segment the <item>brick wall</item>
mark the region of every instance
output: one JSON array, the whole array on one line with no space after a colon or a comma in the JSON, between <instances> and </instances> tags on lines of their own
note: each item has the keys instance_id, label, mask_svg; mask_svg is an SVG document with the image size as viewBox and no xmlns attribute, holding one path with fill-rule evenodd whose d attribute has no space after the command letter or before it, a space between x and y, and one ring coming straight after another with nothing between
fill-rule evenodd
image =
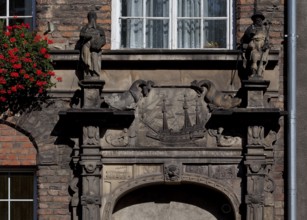
<instances>
[{"instance_id":1,"label":"brick wall","mask_svg":"<svg viewBox=\"0 0 307 220\"><path fill-rule=\"evenodd\" d=\"M21 166L36 165L36 156L37 152L29 138L23 134L11 127L5 124L0 124L0 166Z\"/></svg>"},{"instance_id":2,"label":"brick wall","mask_svg":"<svg viewBox=\"0 0 307 220\"><path fill-rule=\"evenodd\" d=\"M106 48L110 48L111 24L111 0L90 0L86 1L82 0L37 0L37 4L36 9L38 30L40 34L44 34L47 29L48 22L52 22L54 25L54 31L46 35L55 42L52 46L56 49L74 49L75 45L79 38L80 29L87 23L87 13L91 10L95 10L97 14L97 22L100 26L104 28L106 36L107 42Z\"/></svg>"},{"instance_id":3,"label":"brick wall","mask_svg":"<svg viewBox=\"0 0 307 220\"><path fill-rule=\"evenodd\" d=\"M78 41L81 27L87 23L87 12L91 10L95 10L98 16L97 23L104 28L107 40L107 44L104 48L109 50L111 42L110 40L111 34L111 0L91 0L87 1L79 0L37 0L37 24L39 33L42 34L46 31L48 22L52 22L55 28L53 32L46 35L54 41L53 49L73 49ZM270 29L270 41L273 45L273 49L279 49L283 41L284 31L284 0L276 0L272 1L266 0L236 0L237 3L235 11L236 15L236 29L237 33L236 42L240 42L240 39L246 29L252 22L251 17L255 10L258 10L264 13L264 15L272 21L272 25ZM271 20L273 4L278 6L278 9Z\"/></svg>"},{"instance_id":4,"label":"brick wall","mask_svg":"<svg viewBox=\"0 0 307 220\"><path fill-rule=\"evenodd\" d=\"M280 49L282 45L284 36L284 20L285 16L284 11L284 0L237 0L236 12L237 24L236 22L237 34L237 42L240 42L240 38L243 36L244 32L248 26L252 23L251 17L255 11L261 11L267 19L271 20L272 24L270 30L270 42L274 49ZM272 16L272 10L273 4L278 6L278 8Z\"/></svg>"}]
</instances>

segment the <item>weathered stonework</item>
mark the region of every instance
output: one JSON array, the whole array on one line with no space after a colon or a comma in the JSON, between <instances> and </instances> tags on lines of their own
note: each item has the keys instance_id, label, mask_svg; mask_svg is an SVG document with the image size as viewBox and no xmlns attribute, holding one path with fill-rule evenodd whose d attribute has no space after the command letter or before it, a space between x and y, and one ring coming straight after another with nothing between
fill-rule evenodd
<instances>
[{"instance_id":1,"label":"weathered stonework","mask_svg":"<svg viewBox=\"0 0 307 220\"><path fill-rule=\"evenodd\" d=\"M38 111L9 119L13 125L18 125L28 136L21 148L13 148L20 143L16 139L11 141L13 149L29 155L29 160L9 163L4 162L0 167L11 165L36 165L38 182L38 218L43 220L128 219L143 219L158 215L160 219L187 215L186 219L203 216L214 219L218 216L231 220L284 219L285 210L284 155L284 77L282 41L283 41L284 1L236 0L235 14L236 18L237 43L251 22L251 17L255 10L260 10L270 19L272 4L278 5L270 32L271 50L261 89L247 79L243 69L239 51L165 51L161 50L143 51L109 51L111 40L111 0L96 1L37 0L37 20L39 33L45 33L49 21L54 25L54 32L46 33L54 42L52 56L55 62L56 73L64 79L52 92L53 101ZM95 79L84 79L78 68L80 55L78 45L80 30L87 22L86 15L90 10L95 10L98 16L97 22L105 31L107 43L101 55L102 69ZM219 94L211 99L208 93L211 82ZM1 139L0 152L6 152L9 143ZM184 198L195 197L204 204L213 204L213 208ZM12 150L4 156L7 160L12 154ZM32 157L37 148L37 161ZM34 146L29 147L29 138ZM155 210L152 216L148 210Z\"/></svg>"}]
</instances>

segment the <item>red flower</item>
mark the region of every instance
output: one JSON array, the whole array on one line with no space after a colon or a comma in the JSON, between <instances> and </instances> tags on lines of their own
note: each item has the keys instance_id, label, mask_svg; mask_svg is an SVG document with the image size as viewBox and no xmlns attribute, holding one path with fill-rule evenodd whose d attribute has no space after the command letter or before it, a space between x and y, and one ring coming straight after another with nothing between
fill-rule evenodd
<instances>
[{"instance_id":1,"label":"red flower","mask_svg":"<svg viewBox=\"0 0 307 220\"><path fill-rule=\"evenodd\" d=\"M13 72L9 75L14 78L20 77L19 76L19 74L17 72Z\"/></svg>"},{"instance_id":2,"label":"red flower","mask_svg":"<svg viewBox=\"0 0 307 220\"><path fill-rule=\"evenodd\" d=\"M6 94L6 90L2 89L0 90L0 94Z\"/></svg>"},{"instance_id":3,"label":"red flower","mask_svg":"<svg viewBox=\"0 0 307 220\"><path fill-rule=\"evenodd\" d=\"M30 27L30 26L27 22L26 24L24 23L20 24L23 25L21 26L27 29L31 28Z\"/></svg>"},{"instance_id":4,"label":"red flower","mask_svg":"<svg viewBox=\"0 0 307 220\"><path fill-rule=\"evenodd\" d=\"M54 42L52 40L48 39L47 42L49 44L53 44Z\"/></svg>"},{"instance_id":5,"label":"red flower","mask_svg":"<svg viewBox=\"0 0 307 220\"><path fill-rule=\"evenodd\" d=\"M43 56L47 59L51 58L50 57L50 54L46 54Z\"/></svg>"},{"instance_id":6,"label":"red flower","mask_svg":"<svg viewBox=\"0 0 307 220\"><path fill-rule=\"evenodd\" d=\"M46 54L47 53L47 49L45 48L41 48L40 51L41 54Z\"/></svg>"},{"instance_id":7,"label":"red flower","mask_svg":"<svg viewBox=\"0 0 307 220\"><path fill-rule=\"evenodd\" d=\"M41 40L41 36L40 35L36 35L34 39L35 44L36 43L40 41Z\"/></svg>"},{"instance_id":8,"label":"red flower","mask_svg":"<svg viewBox=\"0 0 307 220\"><path fill-rule=\"evenodd\" d=\"M55 79L59 82L62 82L62 77L58 77Z\"/></svg>"},{"instance_id":9,"label":"red flower","mask_svg":"<svg viewBox=\"0 0 307 220\"><path fill-rule=\"evenodd\" d=\"M17 86L12 86L11 89L12 92L17 92Z\"/></svg>"},{"instance_id":10,"label":"red flower","mask_svg":"<svg viewBox=\"0 0 307 220\"><path fill-rule=\"evenodd\" d=\"M5 102L6 100L6 98L2 96L0 96L0 102Z\"/></svg>"},{"instance_id":11,"label":"red flower","mask_svg":"<svg viewBox=\"0 0 307 220\"><path fill-rule=\"evenodd\" d=\"M27 72L23 69L22 69L18 72L21 74L25 74Z\"/></svg>"},{"instance_id":12,"label":"red flower","mask_svg":"<svg viewBox=\"0 0 307 220\"><path fill-rule=\"evenodd\" d=\"M22 32L20 35L21 38L24 38L25 36L24 32L23 34Z\"/></svg>"},{"instance_id":13,"label":"red flower","mask_svg":"<svg viewBox=\"0 0 307 220\"><path fill-rule=\"evenodd\" d=\"M29 79L31 77L27 74L23 74L25 75L23 76L25 79Z\"/></svg>"},{"instance_id":14,"label":"red flower","mask_svg":"<svg viewBox=\"0 0 307 220\"><path fill-rule=\"evenodd\" d=\"M43 74L42 73L42 71L38 69L37 71L36 69L36 74L39 75Z\"/></svg>"},{"instance_id":15,"label":"red flower","mask_svg":"<svg viewBox=\"0 0 307 220\"><path fill-rule=\"evenodd\" d=\"M7 31L5 33L6 36L10 36L11 34L11 32Z\"/></svg>"},{"instance_id":16,"label":"red flower","mask_svg":"<svg viewBox=\"0 0 307 220\"><path fill-rule=\"evenodd\" d=\"M55 73L53 71L49 71L48 74L51 76L55 76Z\"/></svg>"},{"instance_id":17,"label":"red flower","mask_svg":"<svg viewBox=\"0 0 307 220\"><path fill-rule=\"evenodd\" d=\"M12 37L11 39L10 37L10 42L12 43L16 42L16 38Z\"/></svg>"},{"instance_id":18,"label":"red flower","mask_svg":"<svg viewBox=\"0 0 307 220\"><path fill-rule=\"evenodd\" d=\"M25 55L26 57L30 57L32 55L30 53L26 53Z\"/></svg>"},{"instance_id":19,"label":"red flower","mask_svg":"<svg viewBox=\"0 0 307 220\"><path fill-rule=\"evenodd\" d=\"M35 62L33 65L33 68L36 68L37 66L37 64Z\"/></svg>"},{"instance_id":20,"label":"red flower","mask_svg":"<svg viewBox=\"0 0 307 220\"><path fill-rule=\"evenodd\" d=\"M8 44L4 43L3 46L4 48L8 48Z\"/></svg>"},{"instance_id":21,"label":"red flower","mask_svg":"<svg viewBox=\"0 0 307 220\"><path fill-rule=\"evenodd\" d=\"M17 84L17 88L20 89L24 90L26 88L24 86L19 84L18 86Z\"/></svg>"},{"instance_id":22,"label":"red flower","mask_svg":"<svg viewBox=\"0 0 307 220\"><path fill-rule=\"evenodd\" d=\"M21 69L22 67L22 65L20 64L14 64L13 67L15 69Z\"/></svg>"},{"instance_id":23,"label":"red flower","mask_svg":"<svg viewBox=\"0 0 307 220\"><path fill-rule=\"evenodd\" d=\"M38 81L37 80L36 85L41 87L47 84L47 82L43 81Z\"/></svg>"},{"instance_id":24,"label":"red flower","mask_svg":"<svg viewBox=\"0 0 307 220\"><path fill-rule=\"evenodd\" d=\"M5 83L6 85L6 81L4 77L0 77L0 84L4 85Z\"/></svg>"},{"instance_id":25,"label":"red flower","mask_svg":"<svg viewBox=\"0 0 307 220\"><path fill-rule=\"evenodd\" d=\"M4 55L2 54L0 54L0 59L4 60L2 59L4 59Z\"/></svg>"},{"instance_id":26,"label":"red flower","mask_svg":"<svg viewBox=\"0 0 307 220\"><path fill-rule=\"evenodd\" d=\"M13 27L11 26L7 26L7 30L12 31Z\"/></svg>"}]
</instances>

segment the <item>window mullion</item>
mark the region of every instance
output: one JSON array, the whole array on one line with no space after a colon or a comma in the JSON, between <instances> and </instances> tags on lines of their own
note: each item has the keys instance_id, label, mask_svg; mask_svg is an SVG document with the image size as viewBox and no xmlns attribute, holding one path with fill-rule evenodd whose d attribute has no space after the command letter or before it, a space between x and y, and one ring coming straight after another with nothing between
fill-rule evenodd
<instances>
[{"instance_id":1,"label":"window mullion","mask_svg":"<svg viewBox=\"0 0 307 220\"><path fill-rule=\"evenodd\" d=\"M143 48L146 48L146 20L147 22L146 13L146 2L145 0L141 0L143 1L143 12L142 16L144 17L142 17L143 23Z\"/></svg>"},{"instance_id":2,"label":"window mullion","mask_svg":"<svg viewBox=\"0 0 307 220\"><path fill-rule=\"evenodd\" d=\"M201 22L200 29L201 27L200 34L200 44L201 48L204 48L205 43L204 40L204 13L203 9L204 5L203 0L201 0L200 3L201 10L200 11L201 14L200 15Z\"/></svg>"},{"instance_id":3,"label":"window mullion","mask_svg":"<svg viewBox=\"0 0 307 220\"><path fill-rule=\"evenodd\" d=\"M177 49L177 26L178 22L177 17L178 13L177 8L178 10L177 1L178 0L171 0L170 3L170 24L171 28L170 31L171 43L170 45L171 49Z\"/></svg>"}]
</instances>

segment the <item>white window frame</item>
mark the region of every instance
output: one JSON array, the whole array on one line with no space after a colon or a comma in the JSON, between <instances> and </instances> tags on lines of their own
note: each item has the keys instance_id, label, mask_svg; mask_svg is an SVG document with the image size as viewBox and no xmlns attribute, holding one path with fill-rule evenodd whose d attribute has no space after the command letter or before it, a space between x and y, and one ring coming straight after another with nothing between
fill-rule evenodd
<instances>
[{"instance_id":1,"label":"white window frame","mask_svg":"<svg viewBox=\"0 0 307 220\"><path fill-rule=\"evenodd\" d=\"M6 220L11 220L11 202L33 202L33 220L37 220L37 212L36 214L37 206L37 199L36 201L37 195L37 181L35 171L34 171L30 169L17 169L13 171L10 171L0 170L0 173L3 173L8 174L8 199L0 199L0 202L7 202L8 204L8 219ZM11 199L11 189L10 174L12 173L29 173L33 174L33 180L34 178L33 185L33 199Z\"/></svg>"},{"instance_id":2,"label":"white window frame","mask_svg":"<svg viewBox=\"0 0 307 220\"><path fill-rule=\"evenodd\" d=\"M17 18L32 18L32 24L31 22L30 26L34 27L35 23L35 2L37 1L33 0L28 0L26 1L32 2L31 13L31 15L18 15L17 14ZM5 20L6 22L6 26L10 25L9 24L9 20L11 19L14 19L16 16L16 15L10 15L9 11L10 9L10 0L6 0L6 15L4 16L0 16L1 21L2 20Z\"/></svg>"},{"instance_id":3,"label":"white window frame","mask_svg":"<svg viewBox=\"0 0 307 220\"><path fill-rule=\"evenodd\" d=\"M234 32L233 29L233 21L234 23L233 15L234 5L233 7L234 0L227 0L227 17L203 17L203 10L201 10L201 26L201 30L203 30L203 26L204 20L226 20L227 25L226 38L227 36L226 48L185 48L187 49L222 50L229 50L233 49L233 37ZM112 0L112 8L111 19L112 23L111 40L111 49L116 50L121 49L127 50L137 49L135 48L120 48L121 40L121 0ZM177 20L182 17L177 17L177 0L169 0L169 5L170 3L169 10L169 22L171 23L170 27L169 42L170 48L155 48L158 49L185 49L183 48L177 48ZM165 17L134 17L136 18L145 20L146 18L161 19L165 19ZM201 45L205 45L204 42L203 31L201 31ZM144 35L143 38L143 49L151 49L146 47L146 43ZM184 19L199 19L200 17L190 17ZM144 11L146 7L145 0L144 0L143 7ZM143 30L147 30L145 28L145 22L143 22ZM201 6L203 9L203 1L201 1ZM147 31L142 31L145 36L146 32ZM133 17L125 17L128 18L135 18Z\"/></svg>"}]
</instances>

